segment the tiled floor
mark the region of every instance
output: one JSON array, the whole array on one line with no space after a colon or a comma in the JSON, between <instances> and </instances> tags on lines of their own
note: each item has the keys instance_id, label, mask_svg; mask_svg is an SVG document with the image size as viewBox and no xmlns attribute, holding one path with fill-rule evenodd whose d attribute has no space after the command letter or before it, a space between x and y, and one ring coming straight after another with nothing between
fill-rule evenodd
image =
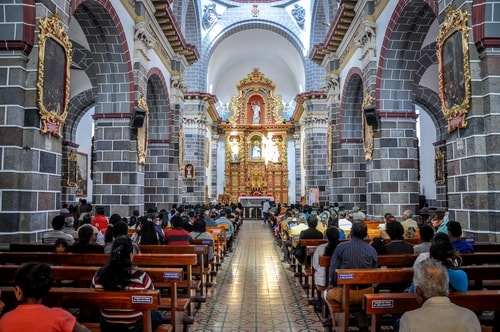
<instances>
[{"instance_id":1,"label":"tiled floor","mask_svg":"<svg viewBox=\"0 0 500 332\"><path fill-rule=\"evenodd\" d=\"M282 254L268 226L257 220L246 220L242 226L232 252L225 259L223 264L216 277L216 286L209 291L206 302L195 316L195 322L189 331L222 331L226 332L235 331L278 331L323 331L320 318L314 311L313 307L308 305L307 296L287 264L281 262Z\"/></svg>"}]
</instances>

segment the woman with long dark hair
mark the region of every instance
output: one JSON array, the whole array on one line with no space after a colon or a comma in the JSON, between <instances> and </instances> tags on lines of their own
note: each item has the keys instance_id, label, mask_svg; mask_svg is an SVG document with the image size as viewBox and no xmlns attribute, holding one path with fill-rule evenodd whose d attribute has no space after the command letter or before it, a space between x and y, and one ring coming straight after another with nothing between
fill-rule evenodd
<instances>
[{"instance_id":1,"label":"woman with long dark hair","mask_svg":"<svg viewBox=\"0 0 500 332\"><path fill-rule=\"evenodd\" d=\"M140 245L143 244L162 244L162 240L160 238L159 234L156 229L154 222L149 218L145 216L139 218L139 222L141 226L137 232L133 234L132 239L134 242Z\"/></svg>"},{"instance_id":2,"label":"woman with long dark hair","mask_svg":"<svg viewBox=\"0 0 500 332\"><path fill-rule=\"evenodd\" d=\"M116 290L138 289L153 290L154 286L150 277L143 271L132 265L133 253L133 248L132 241L126 236L120 234L113 242L111 251L108 263L97 271L92 280L92 287L97 289ZM134 332L142 331L142 312L137 310L101 309L101 315L100 326L102 331L109 332L119 332L123 331ZM162 318L158 311L151 311L153 327L154 328L162 323Z\"/></svg>"}]
</instances>

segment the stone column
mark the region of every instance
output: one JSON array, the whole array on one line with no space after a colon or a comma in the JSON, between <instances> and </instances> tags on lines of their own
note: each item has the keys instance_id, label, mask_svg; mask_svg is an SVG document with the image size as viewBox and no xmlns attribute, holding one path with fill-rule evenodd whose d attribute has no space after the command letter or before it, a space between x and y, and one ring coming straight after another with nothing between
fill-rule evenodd
<instances>
[{"instance_id":1,"label":"stone column","mask_svg":"<svg viewBox=\"0 0 500 332\"><path fill-rule=\"evenodd\" d=\"M0 46L1 61L0 66L1 77L0 82L1 99L0 112L0 152L2 156L0 188L0 219L1 228L0 243L40 241L42 232L52 228L51 221L61 207L61 179L66 177L66 173L62 173L62 148L63 138L41 133L41 124L37 101L37 78L39 48L37 42L38 30L38 19L55 14L45 6L37 6L36 2L23 1L0 4L0 10L8 15L8 19L2 19L2 42ZM61 20L66 32L68 19L66 13L61 12ZM61 1L61 8L68 8L68 1Z\"/></svg>"},{"instance_id":2,"label":"stone column","mask_svg":"<svg viewBox=\"0 0 500 332\"><path fill-rule=\"evenodd\" d=\"M309 99L304 102L305 114L303 119L305 140L305 150L302 154L305 156L306 170L305 185L306 193L306 197L308 197L310 189L319 189L319 204L322 205L329 200L329 187L328 189L329 179L327 165L327 152L325 148L325 142L327 142L327 132L329 125L329 121L325 103L324 94L322 98L313 98Z\"/></svg>"},{"instance_id":3,"label":"stone column","mask_svg":"<svg viewBox=\"0 0 500 332\"><path fill-rule=\"evenodd\" d=\"M299 132L300 128L296 128L296 131L293 136L295 149L295 156L296 154L295 163L295 170L296 168L295 177L295 188L296 196L294 202L292 197L289 198L290 202L288 203L294 203L300 201L300 197L306 193L302 191L303 186L302 175L305 171L303 162L302 143L301 136Z\"/></svg>"},{"instance_id":4,"label":"stone column","mask_svg":"<svg viewBox=\"0 0 500 332\"><path fill-rule=\"evenodd\" d=\"M341 194L341 179L337 178L340 152L341 146L339 133L341 128L337 128L337 120L340 113L340 84L338 75L334 74L331 74L326 76L326 82L323 89L327 97L326 101L328 117L329 118L327 130L327 140L325 145L326 149L329 149L327 156L328 185L327 186L327 200L330 205L334 203L343 201Z\"/></svg>"},{"instance_id":5,"label":"stone column","mask_svg":"<svg viewBox=\"0 0 500 332\"><path fill-rule=\"evenodd\" d=\"M188 164L194 165L195 171L195 176L191 180L183 177L182 192L182 197L186 203L191 204L205 203L205 189L206 175L205 150L206 138L208 130L207 126L208 120L206 117L206 112L209 105L204 95L190 94L190 98L185 102L182 122L183 126L184 139L183 152L183 161L181 167L181 176L184 176L184 167Z\"/></svg>"},{"instance_id":6,"label":"stone column","mask_svg":"<svg viewBox=\"0 0 500 332\"><path fill-rule=\"evenodd\" d=\"M217 183L224 180L223 178L221 179L218 178L217 170L218 154L218 146L220 134L212 134L210 142L211 142L210 151L210 171L212 175L210 186L209 198L211 202L214 198L218 199L217 190Z\"/></svg>"}]
</instances>

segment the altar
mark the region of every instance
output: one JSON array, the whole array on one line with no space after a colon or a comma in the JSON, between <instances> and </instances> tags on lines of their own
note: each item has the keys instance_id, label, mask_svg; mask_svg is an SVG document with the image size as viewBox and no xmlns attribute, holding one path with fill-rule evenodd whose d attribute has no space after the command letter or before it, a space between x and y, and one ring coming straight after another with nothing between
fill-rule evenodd
<instances>
[{"instance_id":1,"label":"altar","mask_svg":"<svg viewBox=\"0 0 500 332\"><path fill-rule=\"evenodd\" d=\"M226 122L220 125L224 131L225 155L224 177L225 179L224 192L229 202L239 201L247 211L251 211L251 217L260 216L262 201L272 199L276 202L288 202L289 181L287 144L289 130L294 126L283 118L283 104L281 96L274 95L275 84L256 68L236 85L238 95L232 95L228 108L230 112Z\"/></svg>"},{"instance_id":2,"label":"altar","mask_svg":"<svg viewBox=\"0 0 500 332\"><path fill-rule=\"evenodd\" d=\"M275 199L271 196L241 196L237 199L242 205L244 209L244 213L243 214L244 218L248 218L257 219L262 218L262 203L265 201L272 201Z\"/></svg>"}]
</instances>

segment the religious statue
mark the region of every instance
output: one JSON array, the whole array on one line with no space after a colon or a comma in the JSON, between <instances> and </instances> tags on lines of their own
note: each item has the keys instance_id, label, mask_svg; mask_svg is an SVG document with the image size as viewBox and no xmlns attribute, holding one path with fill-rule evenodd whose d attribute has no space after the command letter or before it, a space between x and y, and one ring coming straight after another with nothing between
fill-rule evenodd
<instances>
[{"instance_id":1,"label":"religious statue","mask_svg":"<svg viewBox=\"0 0 500 332\"><path fill-rule=\"evenodd\" d=\"M260 159L261 157L261 149L258 141L254 141L254 144L252 148L252 156L251 154L252 159Z\"/></svg>"},{"instance_id":2,"label":"religious statue","mask_svg":"<svg viewBox=\"0 0 500 332\"><path fill-rule=\"evenodd\" d=\"M253 119L253 123L260 123L260 109L261 111L260 105L259 103L254 101L253 103L252 101Z\"/></svg>"}]
</instances>

